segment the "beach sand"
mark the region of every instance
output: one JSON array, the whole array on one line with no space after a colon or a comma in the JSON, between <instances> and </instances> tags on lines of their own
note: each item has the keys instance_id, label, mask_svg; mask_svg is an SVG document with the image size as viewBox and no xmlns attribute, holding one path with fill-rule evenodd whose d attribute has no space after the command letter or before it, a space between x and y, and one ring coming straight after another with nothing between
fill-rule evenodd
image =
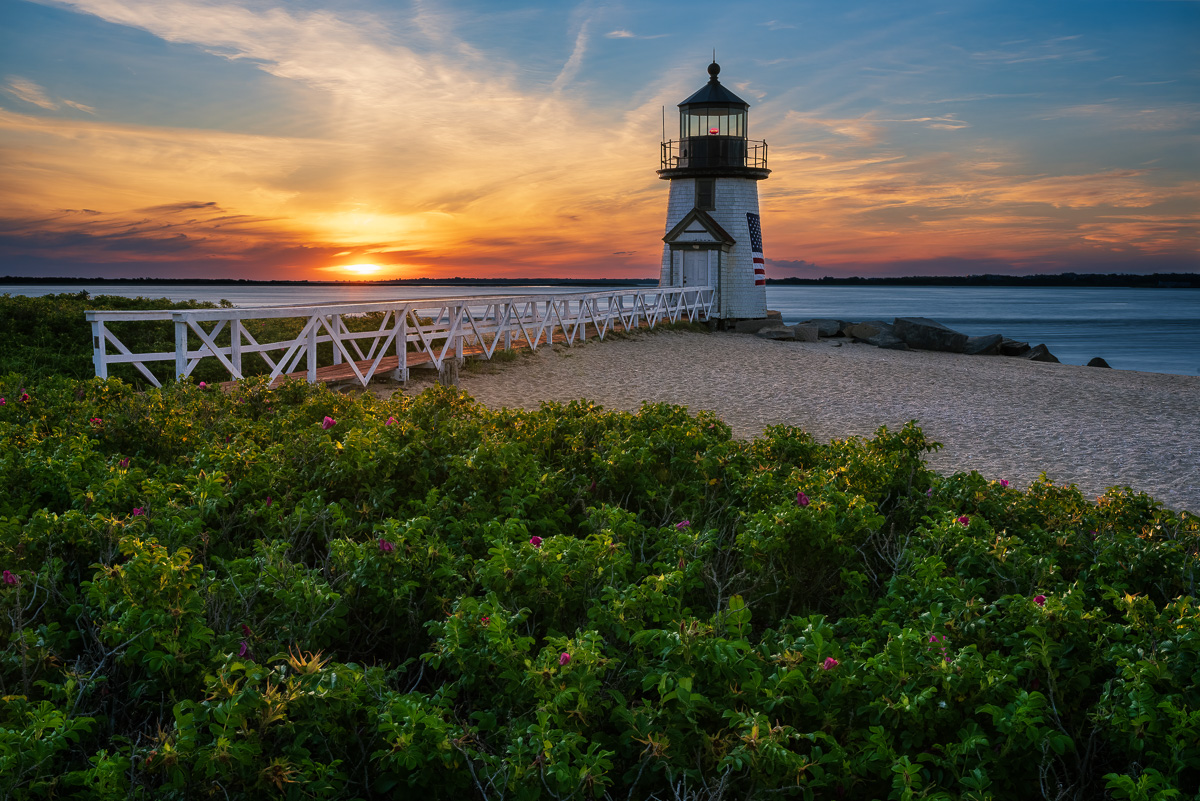
<instances>
[{"instance_id":1,"label":"beach sand","mask_svg":"<svg viewBox=\"0 0 1200 801\"><path fill-rule=\"evenodd\" d=\"M804 429L819 440L871 435L882 424L894 430L913 418L942 449L926 457L930 468L942 473L976 470L989 479L1006 479L1023 489L1043 471L1057 484L1075 484L1088 496L1097 496L1113 485L1146 492L1169 508L1200 512L1200 378L1032 362L1014 358L887 350L837 339L811 343L771 341L744 334L669 331L567 346L544 347L503 364L480 363L460 372L460 386L487 406L536 409L541 402L586 398L609 409L636 411L645 400L714 411L739 437L752 438L770 424L790 424Z\"/></svg>"}]
</instances>

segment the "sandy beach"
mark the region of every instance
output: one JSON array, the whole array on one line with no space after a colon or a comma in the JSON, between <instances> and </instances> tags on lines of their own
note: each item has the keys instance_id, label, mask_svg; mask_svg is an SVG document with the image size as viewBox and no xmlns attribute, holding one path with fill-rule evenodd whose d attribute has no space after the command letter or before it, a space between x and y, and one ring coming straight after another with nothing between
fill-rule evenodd
<instances>
[{"instance_id":1,"label":"sandy beach","mask_svg":"<svg viewBox=\"0 0 1200 801\"><path fill-rule=\"evenodd\" d=\"M930 467L943 473L974 469L990 479L1006 479L1023 488L1044 471L1056 484L1076 484L1087 495L1097 495L1114 485L1146 492L1170 508L1200 512L1200 378L1030 362L1021 359L913 351L891 351L838 339L812 343L768 341L747 334L665 332L565 346L545 347L506 364L480 364L461 372L460 386L486 405L536 409L541 402L586 398L614 410L636 411L645 400L714 411L741 437L751 438L772 424L800 426L819 440L871 435L881 424L896 428L913 418L943 449L927 457Z\"/></svg>"}]
</instances>

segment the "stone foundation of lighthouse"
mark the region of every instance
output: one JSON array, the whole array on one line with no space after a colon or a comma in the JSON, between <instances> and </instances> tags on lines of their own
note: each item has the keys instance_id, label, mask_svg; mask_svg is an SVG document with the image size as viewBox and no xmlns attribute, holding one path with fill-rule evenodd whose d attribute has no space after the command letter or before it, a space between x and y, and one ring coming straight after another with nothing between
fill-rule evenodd
<instances>
[{"instance_id":1,"label":"stone foundation of lighthouse","mask_svg":"<svg viewBox=\"0 0 1200 801\"><path fill-rule=\"evenodd\" d=\"M707 213L735 241L727 252L717 248L705 250L711 284L717 291L712 317L724 319L755 319L767 317L765 285L756 285L755 266L751 249L751 237L747 214L759 215L758 181L753 178L731 177L717 177L713 180L714 196ZM697 204L697 178L671 178L665 229L669 233ZM660 286L683 286L683 249L666 244L663 249Z\"/></svg>"}]
</instances>

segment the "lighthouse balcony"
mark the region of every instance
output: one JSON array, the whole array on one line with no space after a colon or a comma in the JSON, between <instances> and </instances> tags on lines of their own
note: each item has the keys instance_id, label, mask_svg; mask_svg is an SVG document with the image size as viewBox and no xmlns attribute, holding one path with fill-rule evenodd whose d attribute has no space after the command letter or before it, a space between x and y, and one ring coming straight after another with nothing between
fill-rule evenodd
<instances>
[{"instance_id":1,"label":"lighthouse balcony","mask_svg":"<svg viewBox=\"0 0 1200 801\"><path fill-rule=\"evenodd\" d=\"M769 173L767 166L767 145L765 141L747 139L735 136L718 136L708 135L666 141L661 144L661 167L658 174L663 178L682 177L686 175L711 175L715 174L762 178L766 178Z\"/></svg>"}]
</instances>

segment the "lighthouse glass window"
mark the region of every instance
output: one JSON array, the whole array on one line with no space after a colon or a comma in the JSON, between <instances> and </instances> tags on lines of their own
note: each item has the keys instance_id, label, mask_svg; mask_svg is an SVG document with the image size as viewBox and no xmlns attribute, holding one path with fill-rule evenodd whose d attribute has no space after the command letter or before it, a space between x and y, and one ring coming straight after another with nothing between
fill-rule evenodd
<instances>
[{"instance_id":1,"label":"lighthouse glass window","mask_svg":"<svg viewBox=\"0 0 1200 801\"><path fill-rule=\"evenodd\" d=\"M717 107L694 107L681 114L681 123L682 135L686 137L696 137L708 135L746 137L746 115L744 109L733 109Z\"/></svg>"}]
</instances>

